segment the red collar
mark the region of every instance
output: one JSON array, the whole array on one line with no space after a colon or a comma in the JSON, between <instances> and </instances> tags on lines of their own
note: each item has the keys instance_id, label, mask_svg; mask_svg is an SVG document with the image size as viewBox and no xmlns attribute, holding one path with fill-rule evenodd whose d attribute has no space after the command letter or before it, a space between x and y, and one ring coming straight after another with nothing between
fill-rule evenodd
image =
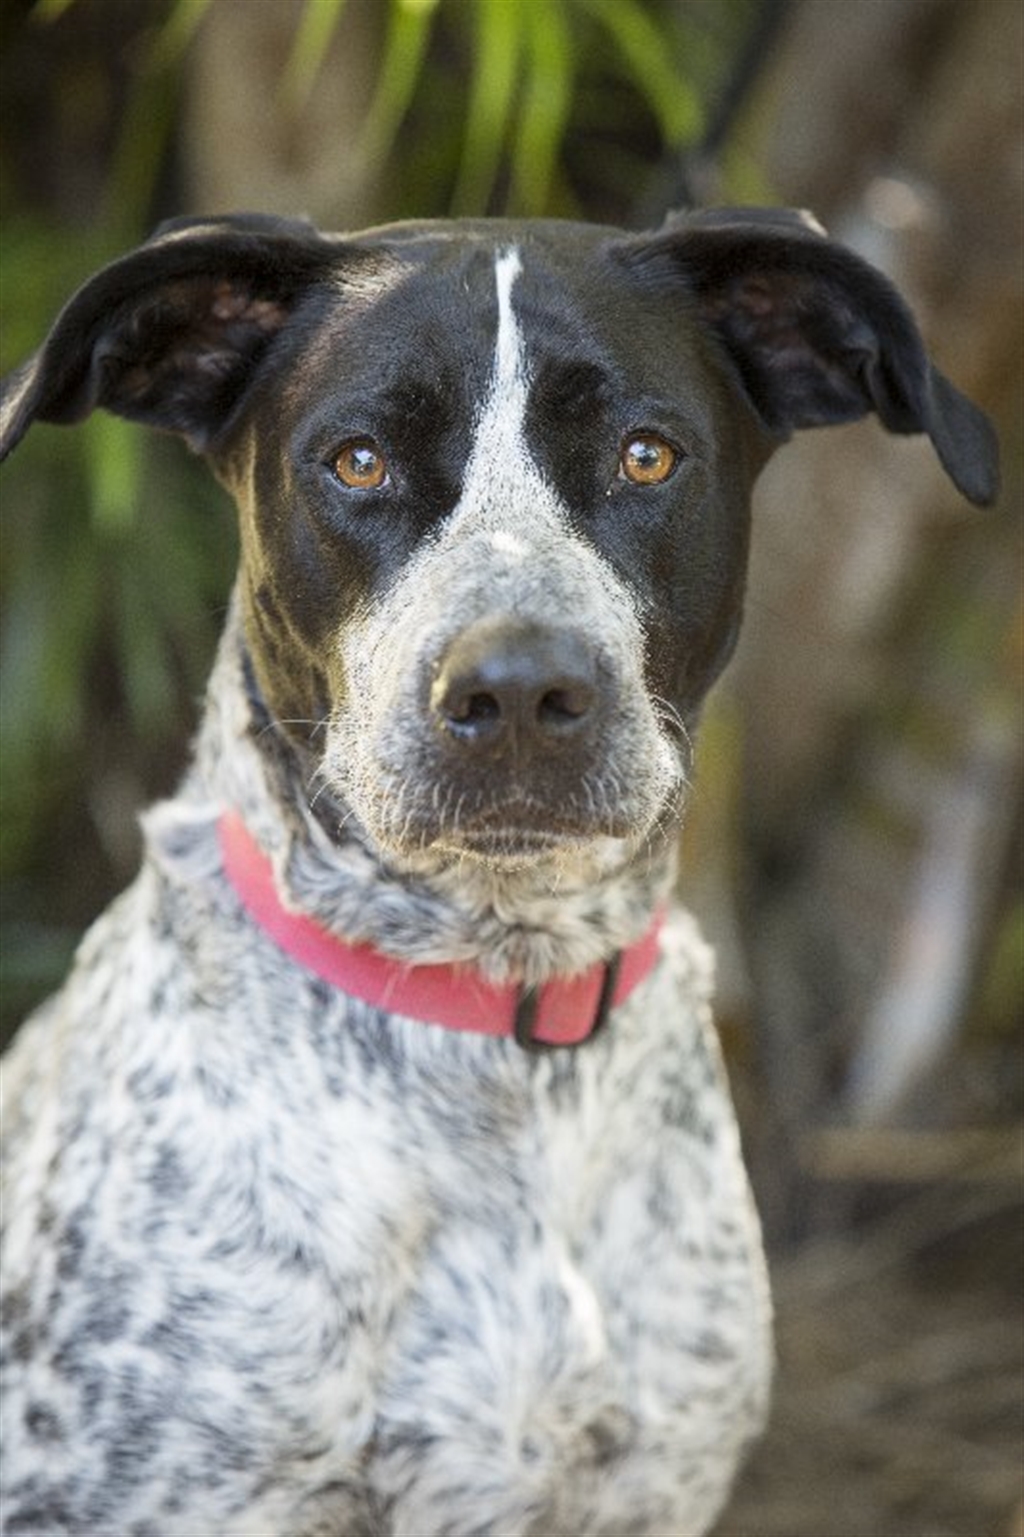
<instances>
[{"instance_id":1,"label":"red collar","mask_svg":"<svg viewBox=\"0 0 1024 1537\"><path fill-rule=\"evenodd\" d=\"M623 1002L656 965L663 914L657 913L644 936L605 965L600 963L574 976L556 978L539 987L492 984L470 966L451 964L409 964L362 944L351 944L337 937L309 917L286 908L278 894L271 864L236 812L227 812L219 819L218 830L225 873L246 911L283 951L309 971L353 997L380 1008L430 1024L492 1036L512 1036L527 1049L579 1045L602 1027L611 1008Z\"/></svg>"}]
</instances>

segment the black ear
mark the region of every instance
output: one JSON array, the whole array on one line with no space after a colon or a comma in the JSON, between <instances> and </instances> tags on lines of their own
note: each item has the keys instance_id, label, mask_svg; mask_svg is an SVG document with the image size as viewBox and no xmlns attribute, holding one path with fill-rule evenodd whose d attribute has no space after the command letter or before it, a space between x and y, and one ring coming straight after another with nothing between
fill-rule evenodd
<instances>
[{"instance_id":1,"label":"black ear","mask_svg":"<svg viewBox=\"0 0 1024 1537\"><path fill-rule=\"evenodd\" d=\"M675 217L662 231L624 243L620 249L626 260L649 278L676 286L682 277L702 316L724 344L741 386L768 433L782 439L795 429L851 421L872 412L894 433L927 433L945 470L961 492L974 503L989 505L998 490L998 446L990 421L930 364L910 311L889 281L855 254L829 239L809 216L787 210L721 209Z\"/></svg>"},{"instance_id":2,"label":"black ear","mask_svg":"<svg viewBox=\"0 0 1024 1537\"><path fill-rule=\"evenodd\" d=\"M161 227L148 243L99 272L68 302L39 351L0 384L0 459L12 450L34 420L64 424L80 420L96 407L183 434L199 449L209 442L226 419L261 356L319 274L339 260L341 246L305 223L250 214L207 220L177 220Z\"/></svg>"}]
</instances>

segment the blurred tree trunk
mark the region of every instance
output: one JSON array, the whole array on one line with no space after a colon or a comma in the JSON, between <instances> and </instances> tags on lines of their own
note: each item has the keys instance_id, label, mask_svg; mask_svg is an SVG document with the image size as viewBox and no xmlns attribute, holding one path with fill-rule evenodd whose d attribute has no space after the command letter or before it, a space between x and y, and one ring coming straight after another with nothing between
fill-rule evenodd
<instances>
[{"instance_id":1,"label":"blurred tree trunk","mask_svg":"<svg viewBox=\"0 0 1024 1537\"><path fill-rule=\"evenodd\" d=\"M348 0L339 10L322 66L299 92L290 96L290 64L307 7L306 0L274 0L273 4L212 0L190 58L181 133L185 183L189 204L197 212L257 211L306 216L330 229L366 227L378 219L379 166L357 167L353 151L373 92L387 8L376 0Z\"/></svg>"},{"instance_id":2,"label":"blurred tree trunk","mask_svg":"<svg viewBox=\"0 0 1024 1537\"><path fill-rule=\"evenodd\" d=\"M1019 444L1022 361L1020 75L1023 12L1018 0L868 0L852 7L809 0L796 6L743 130L778 201L808 206L837 234L886 271L905 292L941 370L996 418L1004 453L1004 494L996 511L974 513L945 481L926 442L888 437L874 423L805 435L776 457L757 497L750 609L732 681L744 727L741 845L749 851L743 917L764 1087L791 1132L836 1114L864 1122L964 1119L1020 1109L999 1101L999 1071L957 1083L956 1102L942 1097L939 1069L970 1026L984 1037L978 1062L998 1061L1017 1022L1019 973L1002 989L982 986L999 933L1015 911L1010 876L1021 790Z\"/></svg>"}]
</instances>

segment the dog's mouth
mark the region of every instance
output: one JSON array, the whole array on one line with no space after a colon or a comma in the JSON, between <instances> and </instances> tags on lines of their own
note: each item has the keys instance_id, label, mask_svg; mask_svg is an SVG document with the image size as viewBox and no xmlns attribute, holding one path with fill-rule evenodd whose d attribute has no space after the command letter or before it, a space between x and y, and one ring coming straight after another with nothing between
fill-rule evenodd
<instances>
[{"instance_id":1,"label":"dog's mouth","mask_svg":"<svg viewBox=\"0 0 1024 1537\"><path fill-rule=\"evenodd\" d=\"M478 860L484 863L504 866L529 864L587 846L594 838L580 833L556 832L507 826L496 826L483 829L454 830L442 833L432 846L442 853Z\"/></svg>"},{"instance_id":2,"label":"dog's mouth","mask_svg":"<svg viewBox=\"0 0 1024 1537\"><path fill-rule=\"evenodd\" d=\"M410 765L377 765L375 774L362 773L354 783L325 775L338 814L336 825L354 831L394 864L420 868L470 862L506 870L599 857L602 861L642 844L681 790L685 779L666 749L659 760L655 752L633 761L633 771L600 761L568 782L567 774L510 775L499 762L491 766L486 785L482 773L458 779L424 772L421 759Z\"/></svg>"},{"instance_id":3,"label":"dog's mouth","mask_svg":"<svg viewBox=\"0 0 1024 1537\"><path fill-rule=\"evenodd\" d=\"M392 856L418 864L424 859L446 863L469 862L506 870L566 861L610 844L634 841L639 830L633 820L618 814L595 815L593 810L567 804L553 805L511 795L503 804L467 808L465 804L442 815L432 814L434 808L422 806L420 815L407 815L400 820L375 819L371 825L374 837Z\"/></svg>"},{"instance_id":4,"label":"dog's mouth","mask_svg":"<svg viewBox=\"0 0 1024 1537\"><path fill-rule=\"evenodd\" d=\"M604 806L599 813L593 805L580 806L565 797L557 804L513 789L499 804L477 800L470 806L465 795L409 795L408 782L400 786L380 784L371 798L324 795L317 800L317 813L324 825L355 832L391 860L419 868L426 863L446 865L467 862L509 870L560 862L614 844L635 843L644 828L622 806Z\"/></svg>"}]
</instances>

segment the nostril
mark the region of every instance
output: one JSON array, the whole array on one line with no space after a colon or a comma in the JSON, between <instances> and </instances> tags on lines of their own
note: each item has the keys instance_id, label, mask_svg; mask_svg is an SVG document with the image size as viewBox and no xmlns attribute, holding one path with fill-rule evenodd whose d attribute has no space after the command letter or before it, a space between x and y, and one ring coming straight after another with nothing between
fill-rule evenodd
<instances>
[{"instance_id":1,"label":"nostril","mask_svg":"<svg viewBox=\"0 0 1024 1537\"><path fill-rule=\"evenodd\" d=\"M501 705L497 698L490 693L479 691L444 698L440 705L441 712L452 725L459 726L479 726L499 720L501 714Z\"/></svg>"},{"instance_id":2,"label":"nostril","mask_svg":"<svg viewBox=\"0 0 1024 1537\"><path fill-rule=\"evenodd\" d=\"M595 702L595 690L583 682L569 685L561 685L548 689L540 699L537 710L538 719L542 724L556 728L580 721L589 714Z\"/></svg>"}]
</instances>

